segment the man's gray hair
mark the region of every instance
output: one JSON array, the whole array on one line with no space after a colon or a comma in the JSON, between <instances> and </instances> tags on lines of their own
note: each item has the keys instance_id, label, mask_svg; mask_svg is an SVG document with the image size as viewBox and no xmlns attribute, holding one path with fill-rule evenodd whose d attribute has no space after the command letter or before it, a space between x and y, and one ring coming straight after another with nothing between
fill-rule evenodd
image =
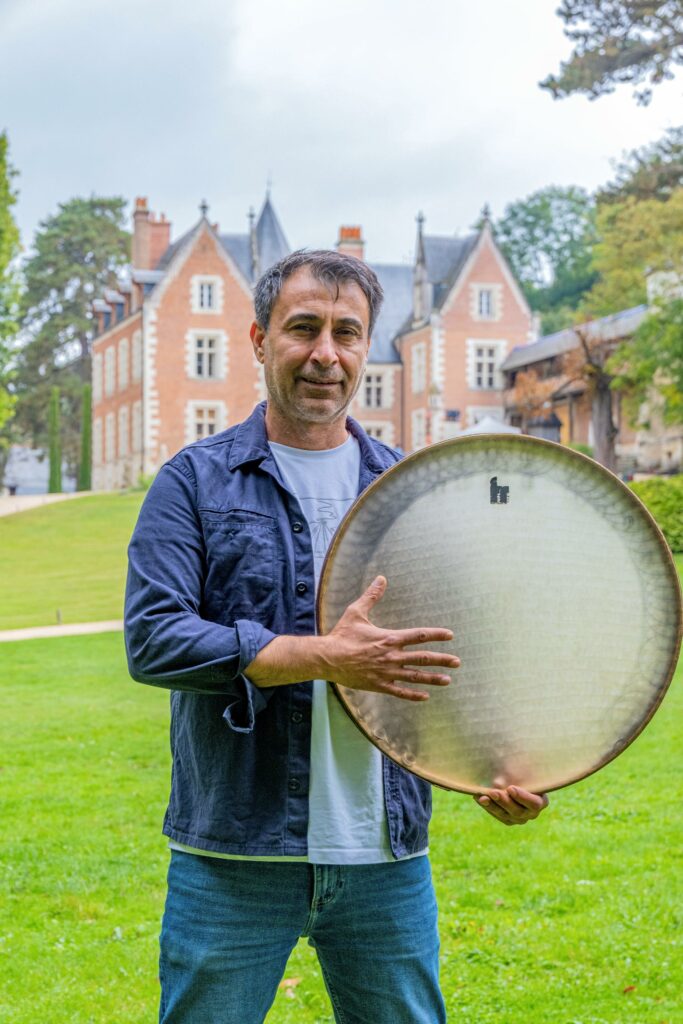
<instances>
[{"instance_id":1,"label":"man's gray hair","mask_svg":"<svg viewBox=\"0 0 683 1024\"><path fill-rule=\"evenodd\" d=\"M255 320L264 331L268 328L273 307L285 281L300 268L307 267L315 278L338 292L340 285L349 282L357 284L363 292L368 302L369 310L369 335L371 335L383 301L383 291L375 272L360 259L334 250L308 250L302 249L294 252L277 262L262 275L255 287Z\"/></svg>"}]
</instances>

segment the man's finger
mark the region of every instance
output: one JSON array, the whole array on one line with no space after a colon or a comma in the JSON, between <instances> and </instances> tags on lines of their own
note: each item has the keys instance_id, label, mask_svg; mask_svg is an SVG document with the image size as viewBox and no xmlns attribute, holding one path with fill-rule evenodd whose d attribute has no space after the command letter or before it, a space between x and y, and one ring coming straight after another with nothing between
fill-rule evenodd
<instances>
[{"instance_id":1,"label":"man's finger","mask_svg":"<svg viewBox=\"0 0 683 1024\"><path fill-rule=\"evenodd\" d=\"M406 652L399 662L403 667L414 666L418 667L429 666L449 668L456 668L460 666L460 660L457 656L442 652L421 651L419 652Z\"/></svg>"},{"instance_id":2,"label":"man's finger","mask_svg":"<svg viewBox=\"0 0 683 1024\"><path fill-rule=\"evenodd\" d=\"M385 577L380 575L376 577L363 594L354 602L355 606L361 613L367 617L373 607L382 597L386 591L387 581Z\"/></svg>"},{"instance_id":3,"label":"man's finger","mask_svg":"<svg viewBox=\"0 0 683 1024\"><path fill-rule=\"evenodd\" d=\"M448 675L421 671L417 669L405 668L407 669L393 670L393 681L408 682L424 685L430 685L445 686L450 684L452 678Z\"/></svg>"},{"instance_id":4,"label":"man's finger","mask_svg":"<svg viewBox=\"0 0 683 1024\"><path fill-rule=\"evenodd\" d=\"M443 628L425 628L416 628L397 630L395 634L398 642L400 646L404 646L420 644L428 642L445 641L449 641L453 639L453 631Z\"/></svg>"},{"instance_id":5,"label":"man's finger","mask_svg":"<svg viewBox=\"0 0 683 1024\"><path fill-rule=\"evenodd\" d=\"M526 809L540 811L547 807L549 802L546 794L535 794L515 786L509 786L507 791L514 801Z\"/></svg>"}]
</instances>

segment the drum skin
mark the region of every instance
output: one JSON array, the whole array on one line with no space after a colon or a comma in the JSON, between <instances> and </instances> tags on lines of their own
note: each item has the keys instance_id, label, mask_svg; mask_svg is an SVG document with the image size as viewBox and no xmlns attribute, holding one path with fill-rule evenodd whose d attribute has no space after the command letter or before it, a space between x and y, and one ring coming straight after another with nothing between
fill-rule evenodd
<instances>
[{"instance_id":1,"label":"drum skin","mask_svg":"<svg viewBox=\"0 0 683 1024\"><path fill-rule=\"evenodd\" d=\"M681 636L681 595L673 559L657 525L634 493L595 461L560 445L522 435L475 435L430 446L396 464L362 494L339 526L323 568L318 597L319 631L328 633L346 608L382 573L388 580L386 593L373 609L372 621L383 628L446 627L455 633L452 643L426 645L456 653L462 661L449 687L431 687L429 701L411 702L388 695L335 686L338 698L355 723L384 754L412 772L444 788L473 793L513 784L538 793L560 788L589 775L616 757L642 730L662 700L676 665Z\"/></svg>"}]
</instances>

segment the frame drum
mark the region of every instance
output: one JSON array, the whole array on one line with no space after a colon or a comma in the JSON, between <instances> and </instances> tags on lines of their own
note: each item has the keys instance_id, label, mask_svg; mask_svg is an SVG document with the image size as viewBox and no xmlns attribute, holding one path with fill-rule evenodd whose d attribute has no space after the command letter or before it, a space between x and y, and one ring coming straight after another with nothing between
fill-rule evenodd
<instances>
[{"instance_id":1,"label":"frame drum","mask_svg":"<svg viewBox=\"0 0 683 1024\"><path fill-rule=\"evenodd\" d=\"M680 645L681 597L676 570L666 542L650 514L628 488L596 462L559 444L519 435L474 435L424 448L388 470L361 495L342 522L327 555L317 596L320 632L329 632L344 611L380 573L388 578L388 589L373 611L374 623L388 629L424 626L451 628L455 641L444 645L462 659L450 686L430 688L430 699L417 704L388 695L335 686L338 698L355 723L384 754L408 770L441 787L472 793L513 784L543 793L576 782L614 759L642 730L662 700L674 670Z\"/></svg>"}]
</instances>

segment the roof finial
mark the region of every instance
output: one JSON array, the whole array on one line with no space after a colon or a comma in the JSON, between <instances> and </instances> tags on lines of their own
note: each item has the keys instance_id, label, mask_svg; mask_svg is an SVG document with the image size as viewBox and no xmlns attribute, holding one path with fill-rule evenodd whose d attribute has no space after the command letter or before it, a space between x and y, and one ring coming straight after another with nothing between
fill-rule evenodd
<instances>
[{"instance_id":1,"label":"roof finial","mask_svg":"<svg viewBox=\"0 0 683 1024\"><path fill-rule=\"evenodd\" d=\"M269 200L270 198L273 182L272 177L272 173L269 169L266 184L266 200Z\"/></svg>"},{"instance_id":2,"label":"roof finial","mask_svg":"<svg viewBox=\"0 0 683 1024\"><path fill-rule=\"evenodd\" d=\"M491 223L491 210L489 204L486 202L482 210L481 218L482 222L482 226Z\"/></svg>"},{"instance_id":3,"label":"roof finial","mask_svg":"<svg viewBox=\"0 0 683 1024\"><path fill-rule=\"evenodd\" d=\"M426 219L423 212L419 211L416 217L416 221L418 225L418 233L421 237L423 233L423 227Z\"/></svg>"},{"instance_id":4,"label":"roof finial","mask_svg":"<svg viewBox=\"0 0 683 1024\"><path fill-rule=\"evenodd\" d=\"M255 220L255 211L253 206L250 206L248 213L248 218L250 234L253 232Z\"/></svg>"},{"instance_id":5,"label":"roof finial","mask_svg":"<svg viewBox=\"0 0 683 1024\"><path fill-rule=\"evenodd\" d=\"M207 202L204 198L200 204L199 208L202 218L206 219L208 213L209 207Z\"/></svg>"}]
</instances>

